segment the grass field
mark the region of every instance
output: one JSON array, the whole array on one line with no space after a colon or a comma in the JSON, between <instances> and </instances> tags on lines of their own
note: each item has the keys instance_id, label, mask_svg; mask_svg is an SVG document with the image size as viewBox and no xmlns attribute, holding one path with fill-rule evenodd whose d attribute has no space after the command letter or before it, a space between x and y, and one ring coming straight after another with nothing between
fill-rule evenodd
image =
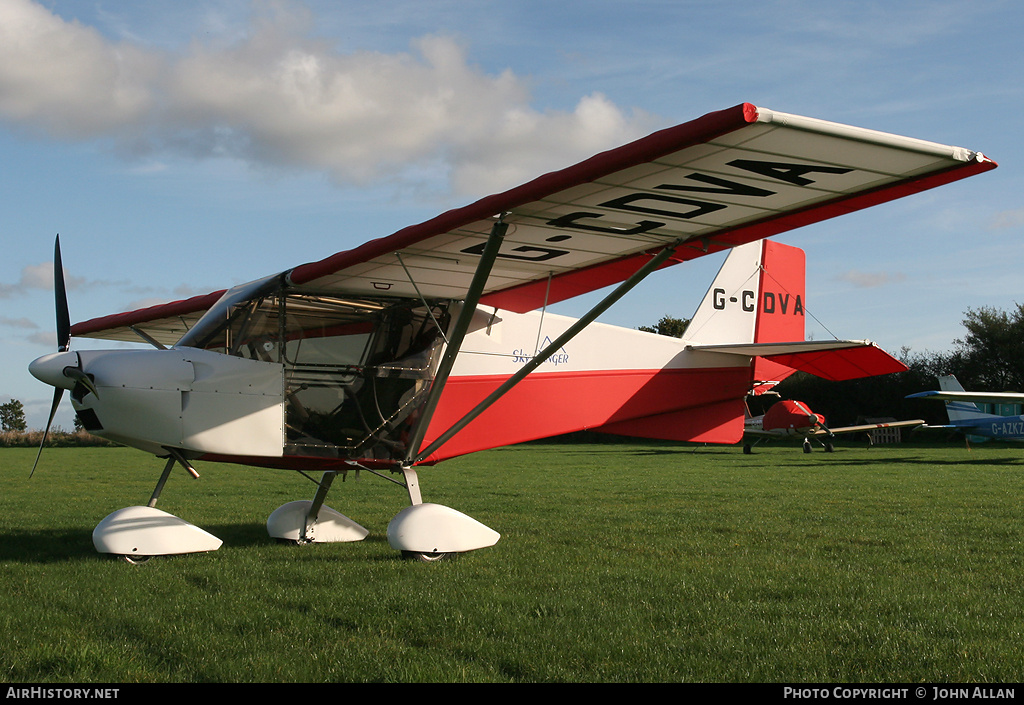
<instances>
[{"instance_id":1,"label":"grass field","mask_svg":"<svg viewBox=\"0 0 1024 705\"><path fill-rule=\"evenodd\" d=\"M34 449L0 449L0 665L5 682L313 682L317 681L600 682L1019 682L1024 679L1024 509L1024 449L994 446L838 448L834 454L802 454L797 447L773 446L744 456L738 448L638 445L529 445L474 454L421 472L424 500L453 506L503 533L497 546L434 565L404 561L389 547L383 534L390 518L407 504L404 490L371 475L336 483L328 503L372 530L364 543L302 546L275 545L265 534L265 518L282 502L312 498L313 485L295 473L198 463L199 481L176 469L158 506L219 535L226 544L215 553L161 558L136 567L93 551L90 531L103 516L122 506L146 504L163 462L124 448L52 448L29 481Z\"/></svg>"}]
</instances>

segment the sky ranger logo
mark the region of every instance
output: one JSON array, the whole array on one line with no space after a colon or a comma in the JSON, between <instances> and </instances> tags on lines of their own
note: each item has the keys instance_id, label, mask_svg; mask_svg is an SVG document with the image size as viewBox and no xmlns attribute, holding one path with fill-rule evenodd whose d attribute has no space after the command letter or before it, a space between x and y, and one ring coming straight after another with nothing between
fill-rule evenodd
<instances>
[{"instance_id":1,"label":"sky ranger logo","mask_svg":"<svg viewBox=\"0 0 1024 705\"><path fill-rule=\"evenodd\" d=\"M763 292L761 309L764 314L804 315L804 307L800 294L793 295L783 292ZM726 297L726 289L716 288L712 292L712 306L717 310L725 310L728 305L739 303L744 312L755 312L756 293L751 290L743 290L739 296Z\"/></svg>"},{"instance_id":2,"label":"sky ranger logo","mask_svg":"<svg viewBox=\"0 0 1024 705\"><path fill-rule=\"evenodd\" d=\"M569 356L564 347L551 355L541 364L550 364L556 366L569 363ZM534 355L520 348L513 351L513 363L518 364L525 364L529 362L533 359ZM547 335L539 349L543 350L553 342Z\"/></svg>"}]
</instances>

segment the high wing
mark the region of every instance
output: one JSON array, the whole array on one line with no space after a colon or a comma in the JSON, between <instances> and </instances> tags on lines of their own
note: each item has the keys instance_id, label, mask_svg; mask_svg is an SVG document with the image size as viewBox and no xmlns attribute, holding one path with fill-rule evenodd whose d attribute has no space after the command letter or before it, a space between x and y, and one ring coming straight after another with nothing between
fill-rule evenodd
<instances>
[{"instance_id":1,"label":"high wing","mask_svg":"<svg viewBox=\"0 0 1024 705\"><path fill-rule=\"evenodd\" d=\"M925 398L934 400L949 401L1007 403L1024 403L1024 393L1012 392L977 392L955 391L927 391L909 395L905 398Z\"/></svg>"},{"instance_id":2,"label":"high wing","mask_svg":"<svg viewBox=\"0 0 1024 705\"><path fill-rule=\"evenodd\" d=\"M290 285L312 290L443 299L463 299L495 218L501 217L509 227L480 303L516 312L528 311L625 280L656 252L673 247L668 266L921 191L997 167L979 152L773 111L745 103L654 134L385 237L281 273ZM173 344L223 293L216 292L187 300L86 321L73 326L71 335L133 341L142 333L163 344Z\"/></svg>"},{"instance_id":3,"label":"high wing","mask_svg":"<svg viewBox=\"0 0 1024 705\"><path fill-rule=\"evenodd\" d=\"M226 289L182 300L102 317L73 325L71 329L72 336L136 342L140 342L140 338L150 339L163 345L173 345L224 295Z\"/></svg>"}]
</instances>

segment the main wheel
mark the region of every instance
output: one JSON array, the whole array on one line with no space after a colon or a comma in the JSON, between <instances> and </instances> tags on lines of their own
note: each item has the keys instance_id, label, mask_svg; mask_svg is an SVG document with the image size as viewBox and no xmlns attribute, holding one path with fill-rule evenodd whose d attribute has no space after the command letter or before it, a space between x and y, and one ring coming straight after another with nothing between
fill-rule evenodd
<instances>
[{"instance_id":1,"label":"main wheel","mask_svg":"<svg viewBox=\"0 0 1024 705\"><path fill-rule=\"evenodd\" d=\"M424 562L436 562L445 559L455 554L433 552L429 553L409 551L403 551L402 554L404 558L415 561Z\"/></svg>"}]
</instances>

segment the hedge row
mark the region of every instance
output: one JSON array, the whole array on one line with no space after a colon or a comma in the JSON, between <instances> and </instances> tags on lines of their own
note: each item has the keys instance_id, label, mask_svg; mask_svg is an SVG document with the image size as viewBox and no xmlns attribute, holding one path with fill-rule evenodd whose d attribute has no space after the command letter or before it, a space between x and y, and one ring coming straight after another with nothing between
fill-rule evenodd
<instances>
[{"instance_id":1,"label":"hedge row","mask_svg":"<svg viewBox=\"0 0 1024 705\"><path fill-rule=\"evenodd\" d=\"M95 436L83 430L71 432L56 429L50 431L46 443L46 447L83 447L116 446L116 443ZM0 432L0 447L39 447L43 437L43 432L34 430L25 432L11 431Z\"/></svg>"}]
</instances>

